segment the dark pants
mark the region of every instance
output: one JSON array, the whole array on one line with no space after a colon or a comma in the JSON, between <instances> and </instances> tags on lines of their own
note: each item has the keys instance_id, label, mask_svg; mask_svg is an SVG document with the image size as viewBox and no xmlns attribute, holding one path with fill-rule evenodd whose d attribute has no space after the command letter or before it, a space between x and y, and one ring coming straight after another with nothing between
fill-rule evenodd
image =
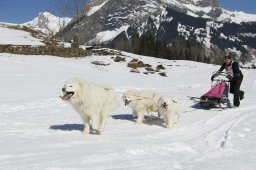
<instances>
[{"instance_id":1,"label":"dark pants","mask_svg":"<svg viewBox=\"0 0 256 170\"><path fill-rule=\"evenodd\" d=\"M243 77L242 72L238 77L234 77L230 83L230 93L234 94L233 102L234 106L237 106L237 108L240 104L240 97L244 95L244 92L240 90L241 82L242 84Z\"/></svg>"}]
</instances>

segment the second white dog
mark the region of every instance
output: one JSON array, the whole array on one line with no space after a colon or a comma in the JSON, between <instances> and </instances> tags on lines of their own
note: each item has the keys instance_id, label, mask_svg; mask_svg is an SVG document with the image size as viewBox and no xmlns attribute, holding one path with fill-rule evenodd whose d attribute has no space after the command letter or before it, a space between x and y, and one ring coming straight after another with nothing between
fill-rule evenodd
<instances>
[{"instance_id":1,"label":"second white dog","mask_svg":"<svg viewBox=\"0 0 256 170\"><path fill-rule=\"evenodd\" d=\"M158 110L158 101L160 97L157 92L146 90L137 90L131 89L133 90L127 90L123 95L123 100L126 107L127 105L132 109L133 115L133 116L137 116L137 120L136 122L137 124L141 124L143 120L145 110L148 114L149 118L150 121L152 118L152 112L157 112Z\"/></svg>"},{"instance_id":2,"label":"second white dog","mask_svg":"<svg viewBox=\"0 0 256 170\"><path fill-rule=\"evenodd\" d=\"M167 128L172 128L174 126L174 122L175 116L177 116L179 120L179 117L181 113L181 105L179 99L177 97L167 96L163 96L159 99L158 103L159 107L158 109L158 113L162 116Z\"/></svg>"}]
</instances>

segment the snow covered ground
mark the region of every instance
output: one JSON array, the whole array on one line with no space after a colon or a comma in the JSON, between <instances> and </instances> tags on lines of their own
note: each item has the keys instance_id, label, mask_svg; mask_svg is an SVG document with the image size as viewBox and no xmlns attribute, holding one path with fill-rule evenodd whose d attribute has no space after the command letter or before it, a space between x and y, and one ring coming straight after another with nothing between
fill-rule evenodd
<instances>
[{"instance_id":1,"label":"snow covered ground","mask_svg":"<svg viewBox=\"0 0 256 170\"><path fill-rule=\"evenodd\" d=\"M1 89L0 102L0 169L47 169L51 170L68 169L134 169L203 170L207 169L212 170L220 169L225 170L256 170L256 164L256 132L256 112L256 70L242 70L245 76L242 88L245 92L245 98L241 103L241 107L235 109L217 110L202 110L190 98L199 96L210 89L210 74L219 68L218 66L187 61L170 61L133 55L125 53L127 57L127 62L134 57L139 58L145 63L155 65L162 64L166 67L167 78L157 75L146 75L142 73L130 73L125 63L114 63L110 56L95 56L84 58L72 58L68 59L50 56L26 56L7 54L0 54ZM82 122L73 108L58 97L61 93L61 88L65 80L74 77L84 78L88 81L109 83L113 85L120 99L120 107L107 119L107 126L102 135L93 135L85 136L80 133L83 128ZM141 89L154 89L165 95L176 95L182 100L182 107L183 113L173 129L162 128L162 121L155 117L152 124L135 125L132 118L130 109L124 106L121 97L124 90L132 88ZM111 64L107 66L98 66L90 64L93 60Z\"/></svg>"},{"instance_id":2,"label":"snow covered ground","mask_svg":"<svg viewBox=\"0 0 256 170\"><path fill-rule=\"evenodd\" d=\"M45 45L45 44L41 42L42 41L31 36L31 34L25 31L13 29L8 28L5 26L1 25L3 23L0 23L0 40L0 44L4 44L23 45Z\"/></svg>"},{"instance_id":3,"label":"snow covered ground","mask_svg":"<svg viewBox=\"0 0 256 170\"><path fill-rule=\"evenodd\" d=\"M192 101L193 97L199 97L210 89L210 74L220 68L218 66L188 61L170 61L124 53L127 62L117 63L109 56L94 56L83 58L63 58L51 56L28 56L0 53L0 84L1 89L0 102L0 169L11 170L25 170L29 169L44 170L72 170L87 169L94 170L111 169L174 170L256 170L256 164L256 112L256 70L242 70L244 74L244 81L241 88L245 91L245 98L241 103L241 107L233 109L227 109L203 110ZM108 119L106 128L101 135L92 135L85 136L81 134L83 128L82 121L72 107L60 99L61 89L66 80L75 77L82 78L91 82L108 83L112 84L120 100L120 105L117 110L112 113ZM131 88L142 89L153 89L164 95L173 95L179 97L182 102L182 116L173 129L162 128L162 120L154 117L152 124L146 122L141 125L135 125L129 108L125 107L121 99L122 93L126 90ZM144 69L140 69L141 73L130 73L127 63L133 58L137 58L154 67L162 63L166 70L167 78L156 74L143 75ZM0 34L7 37L0 40L0 44L10 43L15 45L18 40L22 44L26 44L32 37L22 36L23 32L12 34L11 31L0 27ZM97 66L90 63L93 61L101 61L108 66ZM6 34L1 34L3 30ZM23 37L20 41L18 37Z\"/></svg>"}]
</instances>

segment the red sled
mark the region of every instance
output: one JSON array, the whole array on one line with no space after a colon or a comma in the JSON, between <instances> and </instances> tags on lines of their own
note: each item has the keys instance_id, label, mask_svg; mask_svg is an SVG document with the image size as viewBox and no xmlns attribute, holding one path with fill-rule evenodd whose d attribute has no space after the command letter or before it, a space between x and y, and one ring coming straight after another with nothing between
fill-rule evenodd
<instances>
[{"instance_id":1,"label":"red sled","mask_svg":"<svg viewBox=\"0 0 256 170\"><path fill-rule=\"evenodd\" d=\"M227 80L227 74L222 72L222 73L219 74L218 77L213 80L212 81L212 88L206 93L200 97L200 105L205 108L208 108L223 107L223 105L229 108L231 107L231 104L228 97L229 89L229 80Z\"/></svg>"}]
</instances>

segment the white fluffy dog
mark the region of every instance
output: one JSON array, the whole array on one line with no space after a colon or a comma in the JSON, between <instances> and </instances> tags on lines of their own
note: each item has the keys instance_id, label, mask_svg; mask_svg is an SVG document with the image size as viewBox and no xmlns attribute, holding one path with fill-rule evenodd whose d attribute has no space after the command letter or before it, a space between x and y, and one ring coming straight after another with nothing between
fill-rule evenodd
<instances>
[{"instance_id":1,"label":"white fluffy dog","mask_svg":"<svg viewBox=\"0 0 256 170\"><path fill-rule=\"evenodd\" d=\"M64 87L62 88L63 96L60 97L64 100L68 101L79 114L84 124L84 128L83 133L88 135L90 131L90 121L93 129L98 131L99 133L103 131L104 127L105 127L106 119L110 112L114 110L118 105L118 101L115 92L111 86L95 84L96 83L89 83L83 80L77 79L73 79L66 81Z\"/></svg>"},{"instance_id":2,"label":"white fluffy dog","mask_svg":"<svg viewBox=\"0 0 256 170\"><path fill-rule=\"evenodd\" d=\"M152 118L152 112L157 112L158 108L158 101L160 97L156 92L147 90L127 90L123 95L123 100L126 107L127 105L132 109L132 113L135 118L137 116L136 124L141 124L143 120L145 110L148 114L149 118L150 121Z\"/></svg>"},{"instance_id":3,"label":"white fluffy dog","mask_svg":"<svg viewBox=\"0 0 256 170\"><path fill-rule=\"evenodd\" d=\"M174 126L174 122L175 116L177 116L179 120L179 117L181 113L181 104L178 98L177 97L165 96L161 96L161 97L158 102L159 107L158 109L158 113L162 116L167 128L172 128Z\"/></svg>"}]
</instances>

